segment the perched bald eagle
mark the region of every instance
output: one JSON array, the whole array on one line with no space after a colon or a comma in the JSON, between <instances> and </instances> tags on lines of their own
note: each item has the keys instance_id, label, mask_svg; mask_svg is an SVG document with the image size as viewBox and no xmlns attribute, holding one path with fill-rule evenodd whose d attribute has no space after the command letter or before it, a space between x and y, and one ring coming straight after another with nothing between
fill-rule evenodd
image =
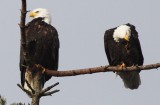
<instances>
[{"instance_id":1,"label":"perched bald eagle","mask_svg":"<svg viewBox=\"0 0 160 105\"><path fill-rule=\"evenodd\" d=\"M33 64L39 64L43 66L45 68L53 70L57 70L58 68L59 50L59 42L57 30L51 25L51 17L49 13L46 9L40 8L34 10L29 13L29 16L33 18L33 20L27 24L26 29L26 45L28 48L29 55ZM24 55L22 47L21 46L20 55L20 63L21 79L21 83L24 88L28 90L30 90L27 85L25 81L26 80L30 83L31 87L33 85L33 81L29 79L28 75L24 66L25 64L26 66L26 62L24 58ZM45 82L51 78L51 76L45 75L45 79L43 81L42 80L43 86Z\"/></svg>"},{"instance_id":2,"label":"perched bald eagle","mask_svg":"<svg viewBox=\"0 0 160 105\"><path fill-rule=\"evenodd\" d=\"M118 66L122 67L131 66L136 66L143 65L143 60L144 60L141 49L140 43L138 37L138 33L136 30L134 25L128 23L115 28L110 29L105 32L104 39L105 50L108 60L109 64L112 66ZM139 71L134 71L130 72L117 72L117 73L122 79L126 88L135 89L137 89L141 83L140 77L139 73L141 72Z\"/></svg>"}]
</instances>

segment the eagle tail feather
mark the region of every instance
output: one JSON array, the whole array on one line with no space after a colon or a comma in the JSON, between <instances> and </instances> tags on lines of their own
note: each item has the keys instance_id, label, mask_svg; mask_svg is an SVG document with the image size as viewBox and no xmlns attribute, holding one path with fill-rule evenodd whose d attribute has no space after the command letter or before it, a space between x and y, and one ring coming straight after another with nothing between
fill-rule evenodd
<instances>
[{"instance_id":1,"label":"eagle tail feather","mask_svg":"<svg viewBox=\"0 0 160 105\"><path fill-rule=\"evenodd\" d=\"M126 88L133 89L137 89L141 83L141 81L140 76L138 71L133 71L131 72L118 72L118 74L122 79L124 83L124 85Z\"/></svg>"}]
</instances>

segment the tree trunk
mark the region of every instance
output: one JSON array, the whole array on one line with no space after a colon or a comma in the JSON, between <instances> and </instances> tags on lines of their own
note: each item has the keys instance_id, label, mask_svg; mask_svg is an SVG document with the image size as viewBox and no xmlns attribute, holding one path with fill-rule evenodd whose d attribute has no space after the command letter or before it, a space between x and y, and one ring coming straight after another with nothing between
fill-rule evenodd
<instances>
[{"instance_id":1,"label":"tree trunk","mask_svg":"<svg viewBox=\"0 0 160 105\"><path fill-rule=\"evenodd\" d=\"M41 83L45 80L43 80L44 78L43 73L42 75L41 71L36 68L34 69L30 70L32 71L26 71L28 72L32 72L28 74L32 75L30 76L33 82L32 86L31 87L33 91L32 92L32 103L31 101L32 104L30 105L39 105L40 99L41 98L40 93L41 93L43 84ZM31 84L30 82L29 84Z\"/></svg>"}]
</instances>

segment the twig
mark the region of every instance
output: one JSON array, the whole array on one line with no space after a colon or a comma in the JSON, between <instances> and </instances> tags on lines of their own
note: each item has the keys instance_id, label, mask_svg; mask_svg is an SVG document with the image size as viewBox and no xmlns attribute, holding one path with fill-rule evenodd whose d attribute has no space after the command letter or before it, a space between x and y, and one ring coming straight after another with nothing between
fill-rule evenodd
<instances>
[{"instance_id":1,"label":"twig","mask_svg":"<svg viewBox=\"0 0 160 105\"><path fill-rule=\"evenodd\" d=\"M54 84L50 86L49 86L40 92L40 97L45 96L50 96L55 93L60 91L61 90L56 90L49 92L48 91L54 87L60 84L58 83L60 82L58 82Z\"/></svg>"},{"instance_id":2,"label":"twig","mask_svg":"<svg viewBox=\"0 0 160 105\"><path fill-rule=\"evenodd\" d=\"M35 91L31 86L27 80L24 81L28 84L27 85L32 92L32 94L35 94Z\"/></svg>"},{"instance_id":3,"label":"twig","mask_svg":"<svg viewBox=\"0 0 160 105\"><path fill-rule=\"evenodd\" d=\"M44 89L45 89L37 93L34 93L27 90L19 84L17 84L17 85L20 89L23 90L26 94L29 95L29 97L34 98L34 99L37 98L36 100L40 100L41 97L43 97L43 96L52 96L52 94L59 92L60 90L54 90L54 91L48 92L49 90L56 86L60 83L58 82ZM28 86L30 86L30 84L28 83L28 81L26 81ZM40 104L36 102L36 104ZM34 90L33 91L34 91ZM33 100L33 99L32 99ZM33 101L32 101L33 102Z\"/></svg>"},{"instance_id":4,"label":"twig","mask_svg":"<svg viewBox=\"0 0 160 105\"><path fill-rule=\"evenodd\" d=\"M54 76L57 77L74 76L79 75L89 74L103 72L111 72L111 71L115 72L120 71L118 72L128 71L128 72L132 71L145 70L156 69L160 67L160 63L155 63L157 64L152 64L141 66L134 66L123 68L123 69L116 66L103 66L91 68L81 69L74 70L58 71L46 69L45 73L48 75Z\"/></svg>"},{"instance_id":5,"label":"twig","mask_svg":"<svg viewBox=\"0 0 160 105\"><path fill-rule=\"evenodd\" d=\"M19 84L16 85L28 95L31 97L33 96L31 92L27 90Z\"/></svg>"},{"instance_id":6,"label":"twig","mask_svg":"<svg viewBox=\"0 0 160 105\"><path fill-rule=\"evenodd\" d=\"M54 91L43 93L45 94L41 94L41 98L43 96L53 96L51 95L60 91L61 90L54 90Z\"/></svg>"},{"instance_id":7,"label":"twig","mask_svg":"<svg viewBox=\"0 0 160 105\"><path fill-rule=\"evenodd\" d=\"M56 83L48 87L41 91L43 92L41 92L42 94L48 91L54 87L60 84L59 83L59 82Z\"/></svg>"}]
</instances>

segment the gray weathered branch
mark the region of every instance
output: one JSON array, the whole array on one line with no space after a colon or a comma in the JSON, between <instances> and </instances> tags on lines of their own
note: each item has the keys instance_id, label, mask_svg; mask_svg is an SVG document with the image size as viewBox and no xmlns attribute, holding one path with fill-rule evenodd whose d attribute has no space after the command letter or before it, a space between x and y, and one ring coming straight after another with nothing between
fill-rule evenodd
<instances>
[{"instance_id":1,"label":"gray weathered branch","mask_svg":"<svg viewBox=\"0 0 160 105\"><path fill-rule=\"evenodd\" d=\"M123 71L130 71L143 70L147 70L156 69L160 67L160 63L155 63L157 64L152 64L140 66L132 66L130 67L122 68L115 66L103 66L91 68L82 69L72 70L62 71L58 71L46 69L45 73L48 75L54 76L57 77L72 76L80 75L89 74L103 72L109 72L114 71L112 72Z\"/></svg>"},{"instance_id":2,"label":"gray weathered branch","mask_svg":"<svg viewBox=\"0 0 160 105\"><path fill-rule=\"evenodd\" d=\"M24 88L24 87L19 84L17 84L18 87L25 92L28 96L32 97L32 93Z\"/></svg>"}]
</instances>

